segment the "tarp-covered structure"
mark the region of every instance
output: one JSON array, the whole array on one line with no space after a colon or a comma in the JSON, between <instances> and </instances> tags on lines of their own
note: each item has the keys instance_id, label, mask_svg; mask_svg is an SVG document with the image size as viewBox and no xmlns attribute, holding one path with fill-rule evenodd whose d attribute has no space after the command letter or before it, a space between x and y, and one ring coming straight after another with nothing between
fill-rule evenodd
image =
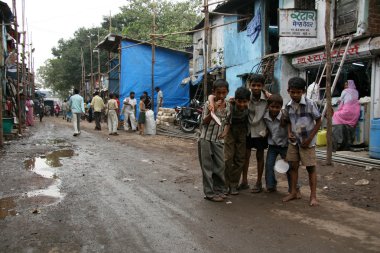
<instances>
[{"instance_id":1,"label":"tarp-covered structure","mask_svg":"<svg viewBox=\"0 0 380 253\"><path fill-rule=\"evenodd\" d=\"M156 47L155 53L154 76L154 87L158 87L163 91L164 97L164 107L169 108L173 108L176 106L186 106L189 102L189 85L183 85L182 80L189 76L189 53L162 47ZM151 73L152 61L152 53L151 44L147 43L141 44L141 41L124 38L121 42L121 64L120 97L120 101L127 97L131 91L135 91L138 102L140 97L144 91L148 92L149 96L153 98L156 106L156 100L157 92L152 96L152 77Z\"/></svg>"},{"instance_id":2,"label":"tarp-covered structure","mask_svg":"<svg viewBox=\"0 0 380 253\"><path fill-rule=\"evenodd\" d=\"M103 86L106 91L107 89L109 93L119 94L119 83L120 85L119 79L120 67L119 58L120 44L123 37L121 35L110 33L95 47L101 50L105 50L109 52L109 59L107 63L109 67L107 73L104 77L103 82Z\"/></svg>"}]
</instances>

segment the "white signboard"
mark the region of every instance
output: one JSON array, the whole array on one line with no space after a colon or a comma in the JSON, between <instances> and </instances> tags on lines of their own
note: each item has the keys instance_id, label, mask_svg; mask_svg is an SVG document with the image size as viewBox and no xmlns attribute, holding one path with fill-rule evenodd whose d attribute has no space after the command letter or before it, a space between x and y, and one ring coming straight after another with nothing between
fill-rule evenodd
<instances>
[{"instance_id":1,"label":"white signboard","mask_svg":"<svg viewBox=\"0 0 380 253\"><path fill-rule=\"evenodd\" d=\"M317 10L308 10L286 9L279 9L279 36L284 37L317 37Z\"/></svg>"}]
</instances>

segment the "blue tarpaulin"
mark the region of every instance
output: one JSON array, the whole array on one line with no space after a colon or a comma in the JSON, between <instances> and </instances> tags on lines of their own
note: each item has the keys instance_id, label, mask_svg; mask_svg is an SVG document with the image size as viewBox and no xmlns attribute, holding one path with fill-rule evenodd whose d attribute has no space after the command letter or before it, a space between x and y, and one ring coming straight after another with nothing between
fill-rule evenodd
<instances>
[{"instance_id":1,"label":"blue tarpaulin","mask_svg":"<svg viewBox=\"0 0 380 253\"><path fill-rule=\"evenodd\" d=\"M187 54L183 52L168 49L160 47L156 47L156 59L154 71L154 79L155 87L159 87L163 91L164 99L163 107L168 108L173 108L177 106L186 106L189 101L189 85L181 85L182 80L189 76L189 58ZM138 103L143 92L147 91L150 97L153 97L156 108L156 100L157 92L152 96L151 78L152 56L151 46L144 44L133 46L138 43L134 41L124 40L121 43L121 69L120 92L120 101L122 102L129 94L133 90L136 94L136 98Z\"/></svg>"}]
</instances>

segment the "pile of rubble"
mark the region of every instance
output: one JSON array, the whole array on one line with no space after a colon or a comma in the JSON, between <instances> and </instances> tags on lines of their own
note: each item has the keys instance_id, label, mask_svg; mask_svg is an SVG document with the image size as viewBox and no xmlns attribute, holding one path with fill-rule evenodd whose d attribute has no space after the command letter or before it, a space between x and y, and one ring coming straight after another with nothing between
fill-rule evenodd
<instances>
[{"instance_id":1,"label":"pile of rubble","mask_svg":"<svg viewBox=\"0 0 380 253\"><path fill-rule=\"evenodd\" d=\"M173 126L175 121L175 116L176 112L175 109L169 108L159 108L159 110L157 116L156 124L158 125Z\"/></svg>"}]
</instances>

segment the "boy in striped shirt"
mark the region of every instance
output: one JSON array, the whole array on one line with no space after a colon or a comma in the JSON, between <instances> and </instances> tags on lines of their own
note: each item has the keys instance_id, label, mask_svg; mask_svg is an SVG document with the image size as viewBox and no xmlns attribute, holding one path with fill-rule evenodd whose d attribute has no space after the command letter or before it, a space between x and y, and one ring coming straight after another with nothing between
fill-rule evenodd
<instances>
[{"instance_id":1,"label":"boy in striped shirt","mask_svg":"<svg viewBox=\"0 0 380 253\"><path fill-rule=\"evenodd\" d=\"M224 193L225 191L225 183L224 142L224 138L227 134L229 128L230 114L230 106L226 98L229 88L229 84L225 80L219 79L214 82L213 90L214 92L214 102L212 106L208 101L204 104L203 116L202 114L203 120L201 128L201 133L198 148L199 157L203 178L203 188L206 199L216 202L223 202L226 197ZM217 118L221 121L217 122L211 114L214 112Z\"/></svg>"}]
</instances>

